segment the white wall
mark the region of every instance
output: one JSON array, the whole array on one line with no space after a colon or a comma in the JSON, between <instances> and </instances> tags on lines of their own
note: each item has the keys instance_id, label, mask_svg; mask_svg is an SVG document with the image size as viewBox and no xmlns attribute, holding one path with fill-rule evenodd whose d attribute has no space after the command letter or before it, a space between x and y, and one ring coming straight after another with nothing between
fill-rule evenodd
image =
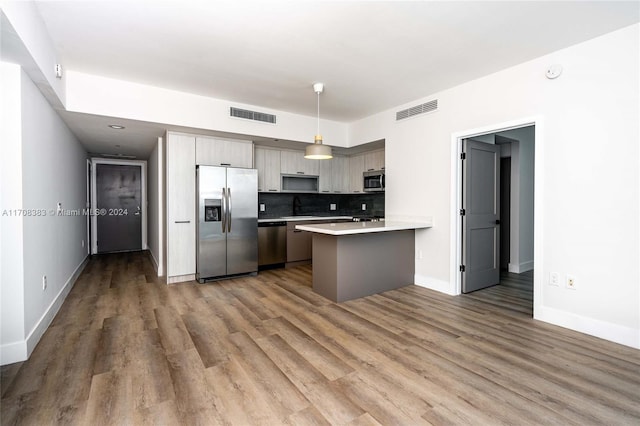
<instances>
[{"instance_id":1,"label":"white wall","mask_svg":"<svg viewBox=\"0 0 640 426\"><path fill-rule=\"evenodd\" d=\"M424 260L416 260L416 281L442 291L455 292L450 276L451 220L451 193L452 135L471 129L483 128L528 117L538 117L545 123L538 128L536 164L537 181L544 183L536 192L542 194L535 208L543 213L534 220L540 225L541 247L536 247L536 297L534 309L536 318L640 348L640 275L638 259L640 255L639 167L639 24L628 27L520 65L386 111L353 124L350 130L352 138L358 140L386 139L386 172L389 176L386 197L387 217L433 215L435 228L417 234L415 247L423 252ZM395 123L395 111L437 98L440 111ZM548 286L548 276L550 271L576 275L578 290ZM546 67L554 63L562 64L564 72L557 80L547 80L544 75Z\"/></svg>"},{"instance_id":2,"label":"white wall","mask_svg":"<svg viewBox=\"0 0 640 426\"><path fill-rule=\"evenodd\" d=\"M35 3L30 1L0 0L0 13L5 15L9 21L5 23L10 25L17 36L21 40L25 54L21 57L23 69L41 90L50 103L61 108L65 103L65 80L64 71L62 80L55 77L54 64L61 64L40 14Z\"/></svg>"},{"instance_id":3,"label":"white wall","mask_svg":"<svg viewBox=\"0 0 640 426\"><path fill-rule=\"evenodd\" d=\"M314 135L308 129L315 129L317 122L316 117L302 115L202 96L84 73L69 71L67 75L67 110L85 113L167 124L171 126L179 126L297 141L312 143ZM347 124L328 120L321 120L320 127L326 143L334 146L349 147ZM273 114L277 115L277 124L272 124L229 117L230 106Z\"/></svg>"},{"instance_id":4,"label":"white wall","mask_svg":"<svg viewBox=\"0 0 640 426\"><path fill-rule=\"evenodd\" d=\"M14 210L22 207L22 139L20 98L21 94L21 71L18 65L0 62L0 143L0 210L1 214L0 233L0 364L4 365L26 357L26 346L21 343L24 337L24 271L22 254L23 250L23 217L14 215Z\"/></svg>"},{"instance_id":5,"label":"white wall","mask_svg":"<svg viewBox=\"0 0 640 426\"><path fill-rule=\"evenodd\" d=\"M154 262L154 266L159 276L163 276L162 243L162 221L161 217L162 213L162 202L161 198L164 192L161 189L163 168L161 162L161 150L162 138L159 138L158 143L152 152L147 162L147 176L148 188L147 195L148 229L147 233L148 237L148 247Z\"/></svg>"},{"instance_id":6,"label":"white wall","mask_svg":"<svg viewBox=\"0 0 640 426\"><path fill-rule=\"evenodd\" d=\"M3 271L2 292L10 288L23 296L14 295L11 300L18 305L6 312L3 305L2 364L24 360L31 352L52 320L82 269L86 258L86 218L82 215L57 215L57 203L61 203L63 211L82 209L85 205L86 185L86 153L80 144L29 77L21 70L18 82L19 96L11 106L20 113L20 135L16 138L3 141L3 155L6 147L11 147L12 158L3 159L3 167L8 160L20 164L21 175L5 182L12 184L11 192L20 193L21 200L14 196L10 208L41 212L37 215L23 217L20 230L22 247L11 247L17 265L22 264L22 273L15 271L6 282ZM3 246L8 243L19 242L20 236L9 236L4 233L5 221L3 216ZM7 248L2 247L3 267L8 255ZM43 289L42 278L47 275L47 288ZM10 328L5 335L5 327Z\"/></svg>"}]
</instances>

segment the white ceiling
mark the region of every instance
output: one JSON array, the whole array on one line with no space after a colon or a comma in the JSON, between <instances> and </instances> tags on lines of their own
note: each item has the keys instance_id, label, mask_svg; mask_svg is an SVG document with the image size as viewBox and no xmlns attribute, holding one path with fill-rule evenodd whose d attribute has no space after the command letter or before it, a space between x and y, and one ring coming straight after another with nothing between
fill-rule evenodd
<instances>
[{"instance_id":1,"label":"white ceiling","mask_svg":"<svg viewBox=\"0 0 640 426\"><path fill-rule=\"evenodd\" d=\"M640 18L639 2L519 2L450 2L416 1L412 2L326 1L112 1L36 1L38 8L65 68L73 70L307 115L316 115L312 83L325 82L325 91L321 99L322 118L350 122L637 22ZM66 113L66 119L81 139L90 145L92 122L87 120L83 129L74 128L87 116Z\"/></svg>"}]
</instances>

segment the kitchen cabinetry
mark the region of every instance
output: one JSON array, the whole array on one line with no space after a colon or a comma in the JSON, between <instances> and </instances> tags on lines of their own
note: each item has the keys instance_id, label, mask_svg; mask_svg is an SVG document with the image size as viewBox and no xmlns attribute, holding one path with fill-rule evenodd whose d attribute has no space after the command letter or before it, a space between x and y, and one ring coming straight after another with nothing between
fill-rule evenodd
<instances>
[{"instance_id":1,"label":"kitchen cabinetry","mask_svg":"<svg viewBox=\"0 0 640 426\"><path fill-rule=\"evenodd\" d=\"M196 136L167 133L166 144L166 193L167 215L167 235L166 239L167 249L167 282L187 281L194 279L196 270L196 255L195 251L196 243L195 180L196 150Z\"/></svg>"},{"instance_id":2,"label":"kitchen cabinetry","mask_svg":"<svg viewBox=\"0 0 640 426\"><path fill-rule=\"evenodd\" d=\"M256 147L255 150L255 166L258 171L258 191L267 192L279 192L281 181L280 177L281 163L281 153L279 150Z\"/></svg>"},{"instance_id":3,"label":"kitchen cabinetry","mask_svg":"<svg viewBox=\"0 0 640 426\"><path fill-rule=\"evenodd\" d=\"M349 190L353 193L363 193L363 184L364 158L364 154L349 156L349 167L350 185Z\"/></svg>"},{"instance_id":4,"label":"kitchen cabinetry","mask_svg":"<svg viewBox=\"0 0 640 426\"><path fill-rule=\"evenodd\" d=\"M286 262L292 266L301 262L307 263L311 261L312 257L312 241L313 235L312 233L295 229L296 225L301 225L325 223L330 223L351 222L351 219L329 219L325 221L291 221L287 222L286 253L287 253Z\"/></svg>"},{"instance_id":5,"label":"kitchen cabinetry","mask_svg":"<svg viewBox=\"0 0 640 426\"><path fill-rule=\"evenodd\" d=\"M244 141L234 141L208 137L198 136L196 139L196 146L195 150L196 160L196 164L200 165L223 166L246 168L253 168L253 146L252 142Z\"/></svg>"},{"instance_id":6,"label":"kitchen cabinetry","mask_svg":"<svg viewBox=\"0 0 640 426\"><path fill-rule=\"evenodd\" d=\"M304 231L296 230L294 226L305 223L304 221L291 221L287 223L287 263L307 261L310 261L312 256L312 234Z\"/></svg>"},{"instance_id":7,"label":"kitchen cabinetry","mask_svg":"<svg viewBox=\"0 0 640 426\"><path fill-rule=\"evenodd\" d=\"M329 193L333 191L333 167L335 158L332 159L319 161L319 193Z\"/></svg>"},{"instance_id":8,"label":"kitchen cabinetry","mask_svg":"<svg viewBox=\"0 0 640 426\"><path fill-rule=\"evenodd\" d=\"M332 192L337 193L346 193L350 192L350 176L349 172L350 168L349 159L348 157L336 156L330 161L332 166L332 175L331 179Z\"/></svg>"},{"instance_id":9,"label":"kitchen cabinetry","mask_svg":"<svg viewBox=\"0 0 640 426\"><path fill-rule=\"evenodd\" d=\"M385 166L385 151L383 150L368 152L364 154L364 171L368 171L383 170Z\"/></svg>"},{"instance_id":10,"label":"kitchen cabinetry","mask_svg":"<svg viewBox=\"0 0 640 426\"><path fill-rule=\"evenodd\" d=\"M319 167L318 160L308 160L304 158L304 151L295 151L283 150L281 153L281 174L303 174L317 176L319 175Z\"/></svg>"}]
</instances>

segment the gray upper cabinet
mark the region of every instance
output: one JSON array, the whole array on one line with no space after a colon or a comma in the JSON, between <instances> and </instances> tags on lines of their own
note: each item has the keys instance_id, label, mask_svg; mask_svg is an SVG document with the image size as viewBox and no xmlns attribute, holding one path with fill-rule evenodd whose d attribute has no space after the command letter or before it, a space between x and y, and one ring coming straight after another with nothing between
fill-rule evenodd
<instances>
[{"instance_id":1,"label":"gray upper cabinet","mask_svg":"<svg viewBox=\"0 0 640 426\"><path fill-rule=\"evenodd\" d=\"M331 184L333 193L350 193L350 179L349 168L350 164L348 157L340 156L336 156L331 160L330 160L332 168Z\"/></svg>"},{"instance_id":2,"label":"gray upper cabinet","mask_svg":"<svg viewBox=\"0 0 640 426\"><path fill-rule=\"evenodd\" d=\"M227 140L209 137L199 136L196 139L196 163L200 165L225 166L244 168L253 168L253 146L252 142L244 141Z\"/></svg>"},{"instance_id":3,"label":"gray upper cabinet","mask_svg":"<svg viewBox=\"0 0 640 426\"><path fill-rule=\"evenodd\" d=\"M319 193L328 193L333 192L333 165L336 158L328 160L318 160L319 164Z\"/></svg>"},{"instance_id":4,"label":"gray upper cabinet","mask_svg":"<svg viewBox=\"0 0 640 426\"><path fill-rule=\"evenodd\" d=\"M385 151L383 150L374 151L368 152L364 154L364 171L369 171L380 170L384 169L385 165Z\"/></svg>"},{"instance_id":5,"label":"gray upper cabinet","mask_svg":"<svg viewBox=\"0 0 640 426\"><path fill-rule=\"evenodd\" d=\"M255 147L255 166L258 170L259 191L266 192L276 192L281 191L281 174L288 175L304 175L319 176L318 193L363 193L363 172L369 169L374 170L384 169L384 149L351 156L336 156L329 160L305 160L303 151L274 149L269 147Z\"/></svg>"},{"instance_id":6,"label":"gray upper cabinet","mask_svg":"<svg viewBox=\"0 0 640 426\"><path fill-rule=\"evenodd\" d=\"M308 160L304 158L304 151L297 151L281 150L281 174L301 174L317 176L319 175L319 167L318 160Z\"/></svg>"},{"instance_id":7,"label":"gray upper cabinet","mask_svg":"<svg viewBox=\"0 0 640 426\"><path fill-rule=\"evenodd\" d=\"M350 172L349 170L350 180L350 192L355 193L363 193L363 174L365 161L364 160L365 156L364 154L349 156L349 164Z\"/></svg>"},{"instance_id":8,"label":"gray upper cabinet","mask_svg":"<svg viewBox=\"0 0 640 426\"><path fill-rule=\"evenodd\" d=\"M280 180L281 160L280 151L275 149L270 149L259 147L255 147L255 167L258 171L258 191L265 192L280 192Z\"/></svg>"}]
</instances>

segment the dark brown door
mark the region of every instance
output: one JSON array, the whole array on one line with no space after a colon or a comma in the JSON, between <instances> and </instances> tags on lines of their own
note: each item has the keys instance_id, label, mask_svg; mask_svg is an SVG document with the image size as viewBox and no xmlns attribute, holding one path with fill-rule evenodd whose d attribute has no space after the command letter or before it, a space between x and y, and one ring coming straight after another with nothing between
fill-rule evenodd
<instances>
[{"instance_id":1,"label":"dark brown door","mask_svg":"<svg viewBox=\"0 0 640 426\"><path fill-rule=\"evenodd\" d=\"M97 252L100 253L142 250L141 194L142 190L141 177L141 165L96 164L96 175L97 227L96 233L97 243Z\"/></svg>"}]
</instances>

